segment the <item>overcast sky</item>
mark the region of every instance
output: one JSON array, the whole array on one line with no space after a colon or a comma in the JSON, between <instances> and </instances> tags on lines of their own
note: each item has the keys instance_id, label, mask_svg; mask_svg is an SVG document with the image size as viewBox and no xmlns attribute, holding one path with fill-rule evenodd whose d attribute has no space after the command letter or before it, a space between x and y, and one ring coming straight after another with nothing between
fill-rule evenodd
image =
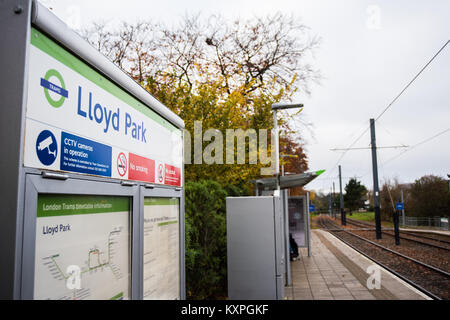
<instances>
[{"instance_id":1,"label":"overcast sky","mask_svg":"<svg viewBox=\"0 0 450 320\"><path fill-rule=\"evenodd\" d=\"M276 12L291 13L300 18L311 29L311 33L322 37L322 42L312 63L324 76L320 85L312 85L312 95L297 94L296 101L304 103L305 107L302 117L313 124L313 137L306 129L303 134L311 170L327 169L326 173L309 184L307 188L328 192L334 180L338 190L337 169L335 165L342 154L329 149L348 147L369 125L369 119L377 117L420 70L450 38L450 1L445 0L421 1L415 0L387 1L342 0L338 1L298 0L257 1L241 0L214 1L198 0L184 1L90 0L68 1L42 0L42 2L71 27L82 28L100 20L115 23L124 20L131 22L137 19L153 20L176 24L185 13L200 13L205 16L217 12L230 19L267 15ZM412 146L450 127L450 43L376 123L377 146L407 145ZM397 177L401 183L410 182L426 174L445 176L450 173L450 130L436 138L407 152L383 166L384 162L401 153L405 149L379 149L378 156L380 184L383 179ZM349 178L355 176L369 188L373 188L370 149L347 152L340 162L344 186ZM370 135L368 131L353 147L369 147Z\"/></svg>"}]
</instances>

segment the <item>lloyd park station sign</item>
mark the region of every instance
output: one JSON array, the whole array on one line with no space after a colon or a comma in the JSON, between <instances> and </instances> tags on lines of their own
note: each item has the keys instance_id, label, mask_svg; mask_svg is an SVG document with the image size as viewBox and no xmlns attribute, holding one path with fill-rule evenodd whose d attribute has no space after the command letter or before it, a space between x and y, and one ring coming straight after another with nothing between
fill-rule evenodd
<instances>
[{"instance_id":1,"label":"lloyd park station sign","mask_svg":"<svg viewBox=\"0 0 450 320\"><path fill-rule=\"evenodd\" d=\"M30 167L71 172L174 186L181 186L182 146L182 136L181 131L122 89L101 75L79 59L62 48L37 29L31 28L30 65L28 84L28 101L26 113L26 128L24 165Z\"/></svg>"}]
</instances>

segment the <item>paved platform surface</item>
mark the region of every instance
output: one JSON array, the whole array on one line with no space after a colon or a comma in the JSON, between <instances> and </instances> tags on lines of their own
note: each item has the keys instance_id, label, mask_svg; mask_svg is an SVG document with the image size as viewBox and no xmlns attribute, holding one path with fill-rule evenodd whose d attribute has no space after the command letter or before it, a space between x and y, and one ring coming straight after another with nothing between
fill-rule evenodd
<instances>
[{"instance_id":1,"label":"paved platform surface","mask_svg":"<svg viewBox=\"0 0 450 320\"><path fill-rule=\"evenodd\" d=\"M308 257L306 249L299 249L300 256L297 260L291 262L292 285L285 288L286 298L290 300L407 300L423 300L429 298L405 282L357 252L326 231L316 229L311 231L311 257ZM381 288L368 289L367 284L368 279L371 275L366 269L371 266L380 269Z\"/></svg>"}]
</instances>

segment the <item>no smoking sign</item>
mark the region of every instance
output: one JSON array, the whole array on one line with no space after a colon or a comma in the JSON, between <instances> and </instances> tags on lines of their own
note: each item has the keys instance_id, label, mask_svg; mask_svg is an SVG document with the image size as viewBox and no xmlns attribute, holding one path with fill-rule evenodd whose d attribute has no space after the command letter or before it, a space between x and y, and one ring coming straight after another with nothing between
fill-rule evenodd
<instances>
[{"instance_id":1,"label":"no smoking sign","mask_svg":"<svg viewBox=\"0 0 450 320\"><path fill-rule=\"evenodd\" d=\"M117 162L117 169L120 176L122 177L126 174L127 168L127 158L123 152L122 152L118 155Z\"/></svg>"}]
</instances>

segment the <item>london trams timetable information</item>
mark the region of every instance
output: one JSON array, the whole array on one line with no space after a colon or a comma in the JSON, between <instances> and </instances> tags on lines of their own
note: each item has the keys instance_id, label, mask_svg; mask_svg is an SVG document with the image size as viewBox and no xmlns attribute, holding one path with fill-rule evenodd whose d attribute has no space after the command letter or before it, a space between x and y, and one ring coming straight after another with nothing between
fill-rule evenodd
<instances>
[{"instance_id":1,"label":"london trams timetable information","mask_svg":"<svg viewBox=\"0 0 450 320\"><path fill-rule=\"evenodd\" d=\"M165 299L167 300L180 299L180 260L179 237L179 200L176 198L145 198L144 205L144 299Z\"/></svg>"},{"instance_id":2,"label":"london trams timetable information","mask_svg":"<svg viewBox=\"0 0 450 320\"><path fill-rule=\"evenodd\" d=\"M40 194L38 198L38 204L36 225L35 277L34 294L34 299L129 299L131 278L130 273L130 199L125 197Z\"/></svg>"}]
</instances>

